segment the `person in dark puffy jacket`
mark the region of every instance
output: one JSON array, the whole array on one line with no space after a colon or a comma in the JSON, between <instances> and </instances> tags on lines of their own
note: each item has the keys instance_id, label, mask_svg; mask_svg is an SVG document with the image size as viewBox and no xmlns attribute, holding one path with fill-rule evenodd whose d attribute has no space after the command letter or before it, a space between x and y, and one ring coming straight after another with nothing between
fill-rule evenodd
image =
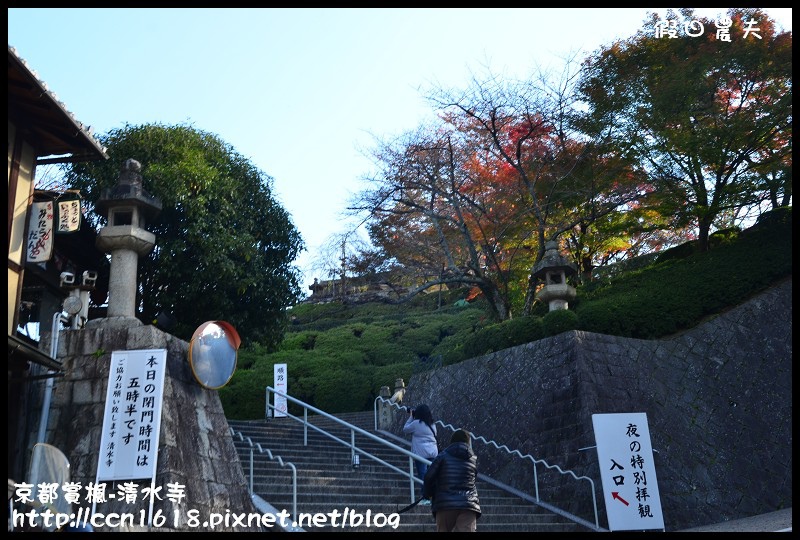
<instances>
[{"instance_id":1,"label":"person in dark puffy jacket","mask_svg":"<svg viewBox=\"0 0 800 540\"><path fill-rule=\"evenodd\" d=\"M453 435L449 446L442 451L432 462L425 475L423 489L423 496L432 499L431 509L436 521L438 532L476 532L477 519L482 515L476 486L477 474L477 458L472 449L470 433L464 430L457 430Z\"/></svg>"}]
</instances>

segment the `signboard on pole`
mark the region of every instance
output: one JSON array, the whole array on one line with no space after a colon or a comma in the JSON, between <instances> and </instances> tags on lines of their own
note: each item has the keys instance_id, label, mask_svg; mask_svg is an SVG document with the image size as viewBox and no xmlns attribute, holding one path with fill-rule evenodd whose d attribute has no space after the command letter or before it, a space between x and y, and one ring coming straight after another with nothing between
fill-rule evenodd
<instances>
[{"instance_id":1,"label":"signboard on pole","mask_svg":"<svg viewBox=\"0 0 800 540\"><path fill-rule=\"evenodd\" d=\"M593 414L592 418L596 441L598 457L606 510L610 531L664 529L664 524L646 413L619 413L617 414Z\"/></svg>"},{"instance_id":2,"label":"signboard on pole","mask_svg":"<svg viewBox=\"0 0 800 540\"><path fill-rule=\"evenodd\" d=\"M279 392L286 394L288 393L287 382L287 364L274 364L274 389ZM287 417L287 401L285 397L274 393L274 417Z\"/></svg>"},{"instance_id":3,"label":"signboard on pole","mask_svg":"<svg viewBox=\"0 0 800 540\"><path fill-rule=\"evenodd\" d=\"M166 349L148 350L114 351L111 359L96 481L154 478L156 469L167 354Z\"/></svg>"}]
</instances>

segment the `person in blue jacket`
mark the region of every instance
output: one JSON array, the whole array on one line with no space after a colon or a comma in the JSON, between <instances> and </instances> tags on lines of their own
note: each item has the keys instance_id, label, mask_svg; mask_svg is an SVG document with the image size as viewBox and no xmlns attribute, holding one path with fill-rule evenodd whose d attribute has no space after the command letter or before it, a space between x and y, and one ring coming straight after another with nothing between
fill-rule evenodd
<instances>
[{"instance_id":1,"label":"person in blue jacket","mask_svg":"<svg viewBox=\"0 0 800 540\"><path fill-rule=\"evenodd\" d=\"M432 512L436 521L437 532L476 532L477 520L481 515L480 503L476 486L477 476L477 457L472 449L470 433L464 430L457 430L452 436L450 445L441 452L428 468L424 479L423 496L432 499Z\"/></svg>"},{"instance_id":2,"label":"person in blue jacket","mask_svg":"<svg viewBox=\"0 0 800 540\"><path fill-rule=\"evenodd\" d=\"M430 408L426 404L422 404L409 411L409 416L403 428L403 433L411 436L411 451L416 454L429 460L436 458L438 454L438 446L436 438L437 433L436 429ZM428 464L415 460L417 477L423 482L428 466ZM430 500L423 497L418 504L425 505L431 505Z\"/></svg>"}]
</instances>

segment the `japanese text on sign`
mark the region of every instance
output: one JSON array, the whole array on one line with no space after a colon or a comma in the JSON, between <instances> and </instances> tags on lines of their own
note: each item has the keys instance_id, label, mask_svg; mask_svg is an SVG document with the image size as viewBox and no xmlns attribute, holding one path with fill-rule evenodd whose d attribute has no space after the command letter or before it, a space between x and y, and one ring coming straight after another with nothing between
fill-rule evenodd
<instances>
[{"instance_id":1,"label":"japanese text on sign","mask_svg":"<svg viewBox=\"0 0 800 540\"><path fill-rule=\"evenodd\" d=\"M287 394L287 364L274 364L274 389L284 394ZM285 397L274 393L274 417L283 417L287 416L287 401Z\"/></svg>"},{"instance_id":2,"label":"japanese text on sign","mask_svg":"<svg viewBox=\"0 0 800 540\"><path fill-rule=\"evenodd\" d=\"M29 230L26 243L27 262L44 262L49 260L51 256L53 243L53 219L54 209L52 200L45 202L36 202L32 204L30 212Z\"/></svg>"},{"instance_id":3,"label":"japanese text on sign","mask_svg":"<svg viewBox=\"0 0 800 540\"><path fill-rule=\"evenodd\" d=\"M111 360L98 468L98 480L120 480L152 477L155 473L155 466L159 439L164 378L166 365L166 350L135 350L131 351L114 351Z\"/></svg>"},{"instance_id":4,"label":"japanese text on sign","mask_svg":"<svg viewBox=\"0 0 800 540\"><path fill-rule=\"evenodd\" d=\"M621 413L619 414L596 414L592 416L605 503L610 530L634 530L663 529L664 527L649 430L646 415L642 413Z\"/></svg>"},{"instance_id":5,"label":"japanese text on sign","mask_svg":"<svg viewBox=\"0 0 800 540\"><path fill-rule=\"evenodd\" d=\"M80 199L75 198L61 201L58 202L58 220L57 233L75 232L80 229L81 208Z\"/></svg>"}]
</instances>

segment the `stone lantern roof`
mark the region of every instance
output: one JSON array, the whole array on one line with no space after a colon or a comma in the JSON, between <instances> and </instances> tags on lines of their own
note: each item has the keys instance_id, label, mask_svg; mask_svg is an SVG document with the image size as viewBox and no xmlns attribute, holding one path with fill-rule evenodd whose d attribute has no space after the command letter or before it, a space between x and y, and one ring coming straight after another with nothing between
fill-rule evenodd
<instances>
[{"instance_id":1,"label":"stone lantern roof","mask_svg":"<svg viewBox=\"0 0 800 540\"><path fill-rule=\"evenodd\" d=\"M109 209L122 206L136 206L145 218L152 219L162 208L162 202L142 188L141 163L133 159L129 159L124 162L116 186L102 190L99 199L95 204L95 210L105 217L109 217Z\"/></svg>"},{"instance_id":2,"label":"stone lantern roof","mask_svg":"<svg viewBox=\"0 0 800 540\"><path fill-rule=\"evenodd\" d=\"M560 254L558 250L558 243L552 240L545 243L546 250L544 257L535 265L533 275L535 277L541 277L545 276L547 272L559 272L563 271L566 276L577 274L577 269L576 265Z\"/></svg>"}]
</instances>

